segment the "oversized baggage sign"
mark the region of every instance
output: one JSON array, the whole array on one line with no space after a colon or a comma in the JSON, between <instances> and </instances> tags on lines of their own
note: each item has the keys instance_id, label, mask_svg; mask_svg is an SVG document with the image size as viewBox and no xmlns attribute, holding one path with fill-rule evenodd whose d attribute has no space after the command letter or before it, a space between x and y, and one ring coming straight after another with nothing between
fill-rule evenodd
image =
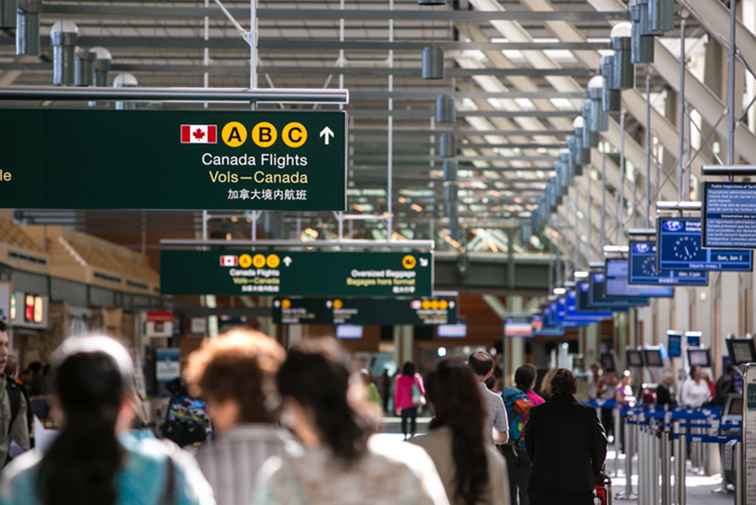
<instances>
[{"instance_id":1,"label":"oversized baggage sign","mask_svg":"<svg viewBox=\"0 0 756 505\"><path fill-rule=\"evenodd\" d=\"M274 295L289 296L356 297L431 296L433 281L433 254L426 252L310 252L277 250L273 251L254 250L234 251L163 250L160 257L161 292L168 294Z\"/></svg>"}]
</instances>

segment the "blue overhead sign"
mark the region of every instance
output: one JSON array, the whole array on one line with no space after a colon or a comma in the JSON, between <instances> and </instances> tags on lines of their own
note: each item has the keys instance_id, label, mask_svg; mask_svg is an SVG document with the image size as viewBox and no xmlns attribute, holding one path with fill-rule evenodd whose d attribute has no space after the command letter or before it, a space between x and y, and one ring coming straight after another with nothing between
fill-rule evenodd
<instances>
[{"instance_id":1,"label":"blue overhead sign","mask_svg":"<svg viewBox=\"0 0 756 505\"><path fill-rule=\"evenodd\" d=\"M649 304L649 298L637 297L623 297L607 296L606 290L607 286L607 275L602 271L600 272L590 272L590 283L588 307L592 309L596 309L600 310L609 309L616 311L621 310L626 310L632 307L643 306Z\"/></svg>"},{"instance_id":2,"label":"blue overhead sign","mask_svg":"<svg viewBox=\"0 0 756 505\"><path fill-rule=\"evenodd\" d=\"M732 182L706 182L704 186L703 222L703 247L710 247L756 249L756 183Z\"/></svg>"},{"instance_id":3,"label":"blue overhead sign","mask_svg":"<svg viewBox=\"0 0 756 505\"><path fill-rule=\"evenodd\" d=\"M753 265L752 251L721 249L706 249L702 247L702 232L701 219L685 217L660 217L657 221L657 252L658 258L657 267L661 270L714 271L752 271Z\"/></svg>"},{"instance_id":4,"label":"blue overhead sign","mask_svg":"<svg viewBox=\"0 0 756 505\"><path fill-rule=\"evenodd\" d=\"M577 288L568 290L566 300L567 318L574 321L590 323L598 322L605 319L611 318L613 314L611 311L585 311L578 309L577 298L577 292L581 287L575 287ZM589 285L586 281L584 284Z\"/></svg>"},{"instance_id":5,"label":"blue overhead sign","mask_svg":"<svg viewBox=\"0 0 756 505\"><path fill-rule=\"evenodd\" d=\"M628 261L624 259L610 259L606 261L606 293L608 297L646 297L653 298L664 297L668 298L674 296L674 288L667 286L644 286L630 285L628 282Z\"/></svg>"},{"instance_id":6,"label":"blue overhead sign","mask_svg":"<svg viewBox=\"0 0 756 505\"><path fill-rule=\"evenodd\" d=\"M628 284L633 285L704 286L708 285L708 271L687 271L669 270L658 272L657 267L657 253L656 242L651 240L631 240L629 244L630 255L628 259L629 271Z\"/></svg>"}]
</instances>

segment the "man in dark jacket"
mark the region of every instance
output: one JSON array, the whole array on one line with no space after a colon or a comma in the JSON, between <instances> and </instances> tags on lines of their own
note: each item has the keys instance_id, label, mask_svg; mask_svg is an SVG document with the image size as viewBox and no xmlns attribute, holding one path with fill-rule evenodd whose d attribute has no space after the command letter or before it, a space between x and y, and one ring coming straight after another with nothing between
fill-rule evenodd
<instances>
[{"instance_id":1,"label":"man in dark jacket","mask_svg":"<svg viewBox=\"0 0 756 505\"><path fill-rule=\"evenodd\" d=\"M551 380L552 398L545 404L530 410L529 420L525 428L526 448L533 465L529 489L531 505L550 505L556 503L563 505L593 505L593 487L601 481L601 474L606 456L607 442L604 430L593 409L578 404L574 397L576 390L576 379L569 370L559 369Z\"/></svg>"}]
</instances>

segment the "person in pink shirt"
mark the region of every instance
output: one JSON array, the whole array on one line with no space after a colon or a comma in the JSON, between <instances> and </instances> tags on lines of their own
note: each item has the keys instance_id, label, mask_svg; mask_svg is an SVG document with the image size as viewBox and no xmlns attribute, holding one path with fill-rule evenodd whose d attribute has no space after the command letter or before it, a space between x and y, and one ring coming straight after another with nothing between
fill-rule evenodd
<instances>
[{"instance_id":1,"label":"person in pink shirt","mask_svg":"<svg viewBox=\"0 0 756 505\"><path fill-rule=\"evenodd\" d=\"M418 408L425 404L425 389L422 378L416 371L414 363L408 361L403 365L401 374L397 377L394 392L394 407L397 415L401 415L401 426L403 435L405 440L414 437L416 433L416 424Z\"/></svg>"},{"instance_id":2,"label":"person in pink shirt","mask_svg":"<svg viewBox=\"0 0 756 505\"><path fill-rule=\"evenodd\" d=\"M545 400L533 390L531 389L526 393L531 402L533 406L538 406L546 402L545 401Z\"/></svg>"}]
</instances>

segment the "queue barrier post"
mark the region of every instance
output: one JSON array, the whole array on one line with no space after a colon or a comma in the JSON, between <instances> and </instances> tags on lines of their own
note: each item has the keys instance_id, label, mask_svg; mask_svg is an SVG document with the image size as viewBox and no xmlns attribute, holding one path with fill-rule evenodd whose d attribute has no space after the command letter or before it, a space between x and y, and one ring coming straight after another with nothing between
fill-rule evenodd
<instances>
[{"instance_id":1,"label":"queue barrier post","mask_svg":"<svg viewBox=\"0 0 756 505\"><path fill-rule=\"evenodd\" d=\"M676 505L686 505L686 467L687 451L686 428L677 420L673 425L673 432L677 442L675 446L676 448L675 462L676 470L675 480L676 500Z\"/></svg>"},{"instance_id":2,"label":"queue barrier post","mask_svg":"<svg viewBox=\"0 0 756 505\"><path fill-rule=\"evenodd\" d=\"M624 428L625 440L625 490L617 493L616 498L619 500L635 500L639 497L633 494L632 480L633 470L633 465L632 461L634 452L638 453L640 458L640 451L636 449L639 444L635 442L639 440L638 435L638 427L636 416L633 411L625 409L617 413L625 416L625 424Z\"/></svg>"},{"instance_id":3,"label":"queue barrier post","mask_svg":"<svg viewBox=\"0 0 756 505\"><path fill-rule=\"evenodd\" d=\"M733 448L734 458L735 488L735 505L746 505L745 498L746 493L745 486L745 480L743 471L742 442L738 442Z\"/></svg>"},{"instance_id":4,"label":"queue barrier post","mask_svg":"<svg viewBox=\"0 0 756 505\"><path fill-rule=\"evenodd\" d=\"M651 492L651 503L654 505L659 505L659 483L660 449L660 440L658 434L656 418L653 418L649 428L649 434L651 449L652 449L651 454L650 476Z\"/></svg>"},{"instance_id":5,"label":"queue barrier post","mask_svg":"<svg viewBox=\"0 0 756 505\"><path fill-rule=\"evenodd\" d=\"M672 469L672 451L669 427L671 420L671 412L666 411L661 430L661 453L660 457L661 461L661 505L672 505L672 481L671 477Z\"/></svg>"},{"instance_id":6,"label":"queue barrier post","mask_svg":"<svg viewBox=\"0 0 756 505\"><path fill-rule=\"evenodd\" d=\"M620 408L615 404L612 411L613 414L614 432L615 460L615 477L619 475L619 454L621 445L622 423L621 419L622 415ZM625 432L624 441L624 451L627 459L629 451L628 439Z\"/></svg>"}]
</instances>

